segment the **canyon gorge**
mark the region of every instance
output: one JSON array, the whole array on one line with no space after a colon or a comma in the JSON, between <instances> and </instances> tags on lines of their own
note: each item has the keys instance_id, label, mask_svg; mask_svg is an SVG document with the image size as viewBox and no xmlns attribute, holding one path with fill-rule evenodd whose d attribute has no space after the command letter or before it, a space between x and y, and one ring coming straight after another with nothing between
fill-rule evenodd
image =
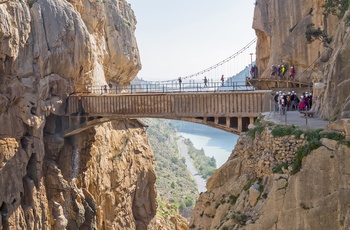
<instances>
[{"instance_id":1,"label":"canyon gorge","mask_svg":"<svg viewBox=\"0 0 350 230\"><path fill-rule=\"evenodd\" d=\"M65 112L68 95L90 92L91 87L112 84L123 87L129 85L141 68L141 61L135 36L136 18L130 4L125 0L0 0L0 229L236 229L348 229L350 225L349 212L350 181L348 172L350 128L349 64L347 59L350 55L349 26L347 22L350 12L346 10L343 17L324 16L323 0L282 1L274 0L256 0L252 24L257 36L257 62L262 78L270 77L270 65L282 63L296 67L296 79L323 86L314 88L315 102L314 111L330 121L318 143L303 159L300 171L296 172L291 168L299 148L311 144L307 133L277 137L271 134L274 126L262 121L254 127L263 127L254 136L242 135L227 162L214 173L207 183L207 192L200 194L189 223L179 216L166 221L157 215L156 162L145 131L139 121L127 117L106 122L69 137L62 137L62 127L66 121ZM311 23L323 29L332 40L329 44L319 40L308 43L305 37L306 27ZM345 139L335 141L324 133L341 134ZM289 165L276 172L275 167L283 163Z\"/></svg>"}]
</instances>

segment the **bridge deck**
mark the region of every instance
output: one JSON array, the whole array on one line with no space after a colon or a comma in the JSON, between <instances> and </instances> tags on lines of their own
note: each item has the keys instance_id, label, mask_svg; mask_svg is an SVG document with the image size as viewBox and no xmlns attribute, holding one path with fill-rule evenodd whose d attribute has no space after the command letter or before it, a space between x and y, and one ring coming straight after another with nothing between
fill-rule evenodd
<instances>
[{"instance_id":1,"label":"bridge deck","mask_svg":"<svg viewBox=\"0 0 350 230\"><path fill-rule=\"evenodd\" d=\"M70 96L67 105L66 114L69 119L69 124L63 136L73 135L89 127L94 124L98 124L109 119L148 118L161 118L182 120L204 124L227 131L237 133L247 130L247 126L251 123L263 112L268 111L267 105L271 96L269 91L219 91L215 92L192 92L170 93L145 93L123 94L94 94L74 95Z\"/></svg>"},{"instance_id":2,"label":"bridge deck","mask_svg":"<svg viewBox=\"0 0 350 230\"><path fill-rule=\"evenodd\" d=\"M79 100L81 101L81 105L85 112L93 116L97 116L130 117L176 117L221 116L253 116L257 117L262 112L267 111L264 107L267 91L229 92L207 92L185 93L161 93L145 94L141 93L133 94L111 94L95 95L91 94L87 95L76 95L70 96L68 105L67 114L74 114L79 113Z\"/></svg>"}]
</instances>

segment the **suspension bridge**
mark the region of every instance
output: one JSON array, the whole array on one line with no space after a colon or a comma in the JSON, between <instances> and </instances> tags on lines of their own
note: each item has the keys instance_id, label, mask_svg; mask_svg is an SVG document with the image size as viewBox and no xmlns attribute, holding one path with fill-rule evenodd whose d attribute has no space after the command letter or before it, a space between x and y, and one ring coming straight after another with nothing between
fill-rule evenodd
<instances>
[{"instance_id":1,"label":"suspension bridge","mask_svg":"<svg viewBox=\"0 0 350 230\"><path fill-rule=\"evenodd\" d=\"M135 82L127 86L121 86L115 84L88 86L86 92L71 95L67 100L66 109L66 115L63 119L63 137L71 136L98 124L115 119L161 118L188 121L203 124L238 134L247 130L248 126L263 112L268 111L269 100L271 95L269 90L256 90L253 83L247 80L249 76L249 69L252 65L252 53L250 49L257 39L254 39L233 55L210 67L191 75L154 82L141 81ZM236 68L237 62L239 62L240 67ZM242 65L246 67L242 72ZM243 57L239 61L238 57Z\"/></svg>"}]
</instances>

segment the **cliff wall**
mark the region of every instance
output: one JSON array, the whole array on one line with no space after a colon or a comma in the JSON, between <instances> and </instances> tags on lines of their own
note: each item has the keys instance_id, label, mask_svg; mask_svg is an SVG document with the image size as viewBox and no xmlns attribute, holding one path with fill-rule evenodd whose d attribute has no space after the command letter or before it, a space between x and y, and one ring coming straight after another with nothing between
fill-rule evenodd
<instances>
[{"instance_id":1,"label":"cliff wall","mask_svg":"<svg viewBox=\"0 0 350 230\"><path fill-rule=\"evenodd\" d=\"M296 71L296 80L304 82L314 83L314 87L313 91L316 102L314 109L322 116L329 119L344 118L349 117L349 99L347 90L349 87L348 75L349 67L344 58L349 56L349 26L345 25L345 20L349 12L347 12L341 20L335 16L331 15L327 17L323 16L324 9L322 6L325 1L323 0L280 1L276 0L257 0L256 3L253 22L253 28L256 32L258 38L256 52L257 57L256 61L261 74L260 78L270 78L272 65L276 65L283 64L287 66L287 76L292 65ZM317 39L310 43L307 42L305 34L307 25L311 23L315 24L315 28L323 29L332 42L327 44ZM315 83L320 83L316 87Z\"/></svg>"},{"instance_id":2,"label":"cliff wall","mask_svg":"<svg viewBox=\"0 0 350 230\"><path fill-rule=\"evenodd\" d=\"M123 0L92 1L88 0L5 0L0 2L0 193L0 229L154 229L156 224L153 218L156 212L155 163L153 154L149 147L147 137L139 124L128 120L117 120L97 126L70 138L61 138L62 126L66 98L70 93L85 92L93 87L99 87L110 82L120 85L128 84L135 76L141 67L138 50L134 34L136 20L129 4Z\"/></svg>"},{"instance_id":3,"label":"cliff wall","mask_svg":"<svg viewBox=\"0 0 350 230\"><path fill-rule=\"evenodd\" d=\"M337 141L324 136L316 141L313 136L317 136L317 131L307 132L296 131L293 135L274 136L273 131L276 127L270 124L265 124L264 129L256 129L255 136L242 136L239 140L228 161L219 169L213 175L207 182L207 192L201 194L196 204L190 225L190 229L247 229L251 230L284 229L346 229L350 226L349 211L349 201L350 190L348 168L350 148L349 141ZM333 136L335 131L349 137L349 120L330 125L324 134L331 132ZM296 170L298 165L294 161L303 156L300 171ZM308 154L304 152L307 148L315 149ZM298 154L301 148L303 155Z\"/></svg>"}]
</instances>

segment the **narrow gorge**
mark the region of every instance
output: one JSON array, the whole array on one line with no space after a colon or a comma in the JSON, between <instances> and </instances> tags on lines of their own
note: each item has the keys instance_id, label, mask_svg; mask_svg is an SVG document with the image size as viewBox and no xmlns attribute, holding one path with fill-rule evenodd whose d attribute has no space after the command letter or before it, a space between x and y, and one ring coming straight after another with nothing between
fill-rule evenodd
<instances>
[{"instance_id":1,"label":"narrow gorge","mask_svg":"<svg viewBox=\"0 0 350 230\"><path fill-rule=\"evenodd\" d=\"M270 65L284 63L296 68L296 80L314 83L315 113L331 122L324 131L299 130L295 128L286 134L276 134L279 127L262 119L254 124L246 134L242 134L228 161L211 176L207 183L207 192L201 193L188 223L182 218L163 219L156 214L160 207L157 202L156 161L143 125L135 119L127 118L110 120L68 137L61 136L67 121L65 113L69 96L73 94L86 93L94 87L102 87L110 84L120 87L128 86L142 67L135 35L137 21L130 4L125 0L1 0L0 8L0 229L189 229L331 229L350 229L350 182L348 165L350 160L350 109L349 82L350 63L349 20L350 16L348 0L342 16L324 15L324 0L279 1L275 0L256 0L252 25L257 35L256 62L260 71L260 78L270 78ZM329 44L317 39L309 43L305 37L307 26L312 23L332 38Z\"/></svg>"}]
</instances>

